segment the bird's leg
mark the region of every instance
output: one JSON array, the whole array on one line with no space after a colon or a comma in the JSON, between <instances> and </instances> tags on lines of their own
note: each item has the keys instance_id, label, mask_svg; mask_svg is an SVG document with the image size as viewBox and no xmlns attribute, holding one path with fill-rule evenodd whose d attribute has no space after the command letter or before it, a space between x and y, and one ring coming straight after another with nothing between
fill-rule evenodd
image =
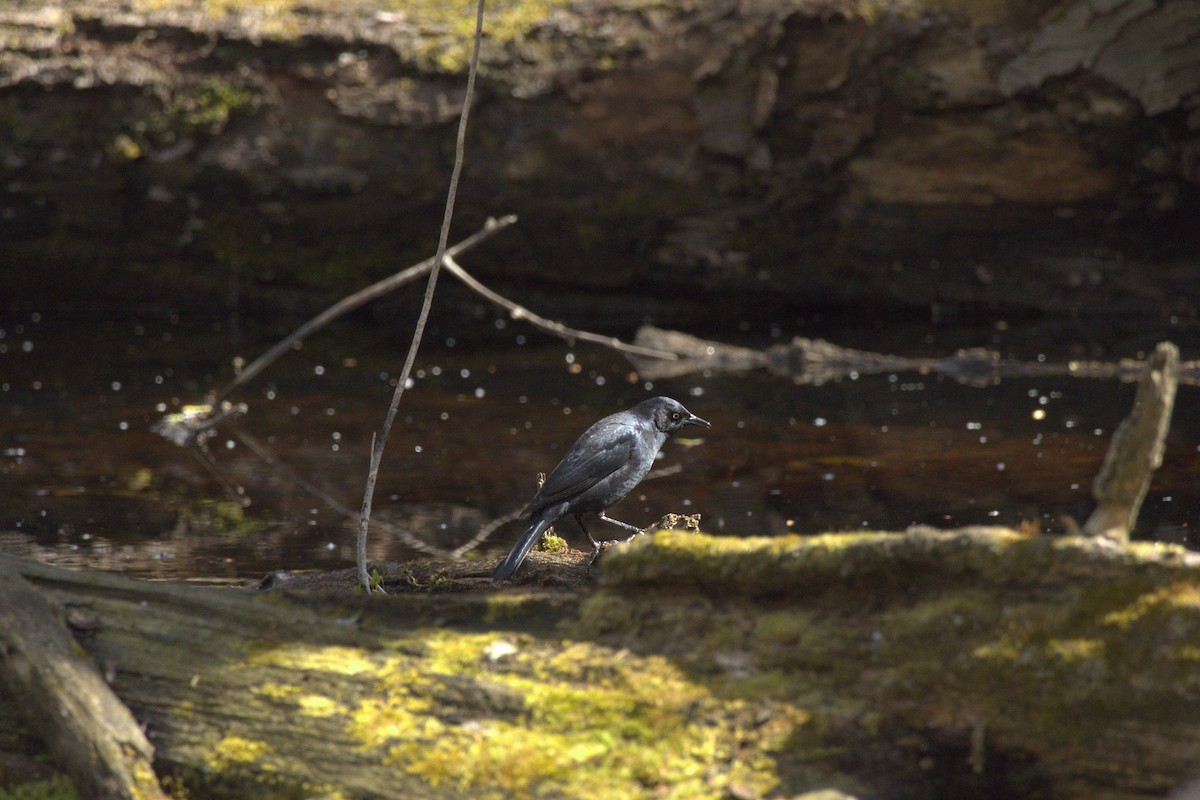
<instances>
[{"instance_id":1,"label":"bird's leg","mask_svg":"<svg viewBox=\"0 0 1200 800\"><path fill-rule=\"evenodd\" d=\"M602 511L598 515L601 520L625 529L633 533L626 541L630 541L634 536L644 533L644 529L635 526L609 517Z\"/></svg>"},{"instance_id":2,"label":"bird's leg","mask_svg":"<svg viewBox=\"0 0 1200 800\"><path fill-rule=\"evenodd\" d=\"M575 515L575 520L579 526L587 536L597 554L605 545L617 544L617 540L598 541L592 536L583 522L582 515ZM601 519L605 518L601 514Z\"/></svg>"},{"instance_id":3,"label":"bird's leg","mask_svg":"<svg viewBox=\"0 0 1200 800\"><path fill-rule=\"evenodd\" d=\"M577 514L574 517L579 527L585 534L591 543L594 549L599 550L600 545L590 533L584 523L581 515Z\"/></svg>"}]
</instances>

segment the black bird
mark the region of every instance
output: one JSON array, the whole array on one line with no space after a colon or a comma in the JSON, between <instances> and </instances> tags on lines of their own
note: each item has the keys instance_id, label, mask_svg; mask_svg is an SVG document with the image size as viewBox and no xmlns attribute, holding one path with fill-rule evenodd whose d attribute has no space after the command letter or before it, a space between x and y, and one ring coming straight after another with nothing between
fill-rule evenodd
<instances>
[{"instance_id":1,"label":"black bird","mask_svg":"<svg viewBox=\"0 0 1200 800\"><path fill-rule=\"evenodd\" d=\"M644 477L654 463L657 453L669 437L687 424L710 428L710 423L692 414L680 403L668 397L657 397L643 401L630 409L605 417L590 427L571 447L523 511L521 516L529 516L530 522L518 542L493 573L494 580L510 579L544 531L567 514L571 513L597 550L600 546L587 530L581 518L584 513L595 513L602 520L637 533L640 528L605 516L606 509L622 500Z\"/></svg>"}]
</instances>

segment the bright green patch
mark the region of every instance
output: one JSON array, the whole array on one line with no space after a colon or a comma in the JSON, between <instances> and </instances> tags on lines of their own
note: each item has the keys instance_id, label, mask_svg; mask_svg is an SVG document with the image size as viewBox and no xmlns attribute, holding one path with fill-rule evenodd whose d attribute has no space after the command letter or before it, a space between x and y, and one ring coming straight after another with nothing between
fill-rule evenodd
<instances>
[{"instance_id":1,"label":"bright green patch","mask_svg":"<svg viewBox=\"0 0 1200 800\"><path fill-rule=\"evenodd\" d=\"M263 758L275 752L270 746L264 742L251 740L236 736L226 736L214 746L205 759L206 764L215 771L222 772L234 766L249 764L254 764L258 770L271 770L271 765L262 763Z\"/></svg>"},{"instance_id":2,"label":"bright green patch","mask_svg":"<svg viewBox=\"0 0 1200 800\"><path fill-rule=\"evenodd\" d=\"M549 533L544 534L540 543L540 550L546 552L558 553L565 552L570 548L566 540L556 534L547 532Z\"/></svg>"},{"instance_id":3,"label":"bright green patch","mask_svg":"<svg viewBox=\"0 0 1200 800\"><path fill-rule=\"evenodd\" d=\"M706 687L690 679L666 658L641 656L584 642L549 643L529 636L498 636L426 631L420 637L428 649L420 659L398 659L379 673L379 689L353 712L349 732L369 750L383 749L385 759L434 786L477 797L504 797L543 794L583 797L719 797L733 781L763 793L778 783L771 754L808 718L781 705L771 716L770 724L754 724L754 713L746 703L715 698ZM475 688L468 706L446 698L441 675ZM488 707L487 698L520 697L518 707Z\"/></svg>"},{"instance_id":4,"label":"bright green patch","mask_svg":"<svg viewBox=\"0 0 1200 800\"><path fill-rule=\"evenodd\" d=\"M326 696L311 694L307 694L298 698L298 702L300 713L312 717L326 717L345 713L346 709L339 703Z\"/></svg>"}]
</instances>

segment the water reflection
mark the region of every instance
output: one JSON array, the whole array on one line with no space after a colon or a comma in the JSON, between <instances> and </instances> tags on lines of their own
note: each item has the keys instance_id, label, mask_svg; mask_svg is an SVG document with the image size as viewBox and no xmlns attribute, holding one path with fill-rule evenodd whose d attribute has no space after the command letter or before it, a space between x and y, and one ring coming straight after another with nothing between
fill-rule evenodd
<instances>
[{"instance_id":1,"label":"water reflection","mask_svg":"<svg viewBox=\"0 0 1200 800\"><path fill-rule=\"evenodd\" d=\"M1061 531L1064 514L1083 520L1091 510L1090 486L1114 427L1130 409L1133 385L1047 376L974 389L941 376L902 372L852 376L818 386L798 386L767 373L688 375L648 381L623 357L598 348L570 347L497 319L483 318L474 327L436 335L420 358L385 459L375 502L375 518L447 551L468 542L482 526L517 509L532 495L535 480L592 421L654 393L676 396L713 423L713 430L668 444L659 463L669 474L643 484L618 507L622 518L648 522L669 511L702 514L705 529L737 535L993 523ZM403 342L346 322L303 345L235 397L250 407L237 427L313 486L309 491L270 465L232 429L223 428L208 444L222 476L251 503L224 491L196 458L148 430L163 413L179 410L231 376L230 353L252 357L286 333L287 324L255 331L243 323L240 342L208 326L198 331L170 315L133 322L83 325L29 315L0 327L0 546L6 552L58 563L123 570L158 577L256 577L270 570L339 567L353 563L353 525L319 494L358 510L372 432L380 426L402 358ZM1137 535L1190 542L1197 513L1198 425L1187 411L1198 389L1181 385L1165 460L1144 506ZM887 348L920 356L962 346L971 333L933 331ZM412 548L376 529L369 545L372 559L412 557ZM513 524L496 531L483 550L504 551L519 531ZM1036 342L1052 358L1077 357L1078 345ZM568 521L562 530L576 546L584 539ZM1019 348L1018 330L1004 334Z\"/></svg>"}]
</instances>

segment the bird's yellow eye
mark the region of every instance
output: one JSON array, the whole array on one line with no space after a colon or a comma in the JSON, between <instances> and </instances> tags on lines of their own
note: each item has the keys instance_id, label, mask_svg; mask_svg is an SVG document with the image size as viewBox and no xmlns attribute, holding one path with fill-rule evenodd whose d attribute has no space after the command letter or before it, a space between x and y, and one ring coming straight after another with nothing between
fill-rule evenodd
<instances>
[{"instance_id":1,"label":"bird's yellow eye","mask_svg":"<svg viewBox=\"0 0 1200 800\"><path fill-rule=\"evenodd\" d=\"M672 415L672 419L674 420L678 420L681 418L681 414L678 412L673 412Z\"/></svg>"}]
</instances>

